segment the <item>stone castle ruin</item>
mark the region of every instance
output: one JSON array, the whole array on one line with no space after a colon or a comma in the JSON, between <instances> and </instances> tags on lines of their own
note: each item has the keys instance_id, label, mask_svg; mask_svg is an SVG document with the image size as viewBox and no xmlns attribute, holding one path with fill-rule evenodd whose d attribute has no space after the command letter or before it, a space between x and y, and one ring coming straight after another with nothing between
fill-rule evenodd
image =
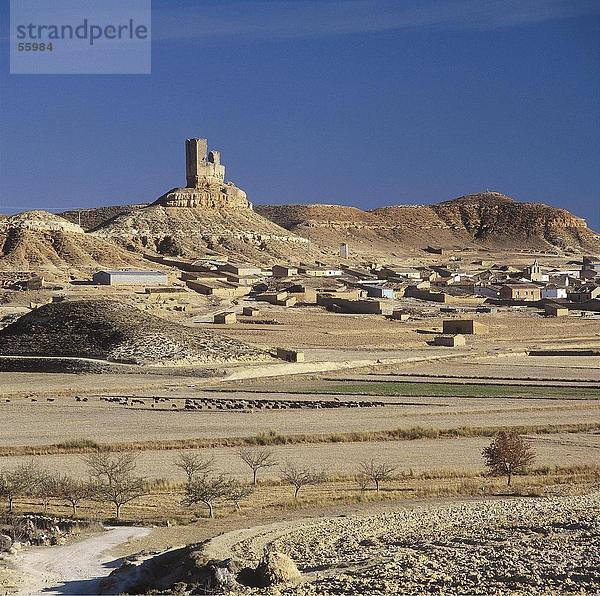
<instances>
[{"instance_id":1,"label":"stone castle ruin","mask_svg":"<svg viewBox=\"0 0 600 596\"><path fill-rule=\"evenodd\" d=\"M196 138L190 138L185 141L186 163L186 187L172 189L160 197L155 204L167 207L178 207L212 209L220 210L225 209L252 209L252 204L247 200L246 193L231 182L225 182L225 166L221 163L219 151L214 150L208 151L208 139Z\"/></svg>"}]
</instances>

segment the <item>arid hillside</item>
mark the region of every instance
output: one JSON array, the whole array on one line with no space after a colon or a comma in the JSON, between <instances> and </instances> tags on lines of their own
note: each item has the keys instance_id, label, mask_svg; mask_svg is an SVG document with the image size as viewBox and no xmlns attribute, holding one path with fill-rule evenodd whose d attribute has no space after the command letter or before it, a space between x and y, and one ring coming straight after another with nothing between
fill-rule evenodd
<instances>
[{"instance_id":1,"label":"arid hillside","mask_svg":"<svg viewBox=\"0 0 600 596\"><path fill-rule=\"evenodd\" d=\"M101 266L118 266L123 267L140 265L142 261L141 256L130 253L115 245L100 238L86 234L82 228L63 218L43 211L30 211L0 220L0 270L32 270L41 272L63 270L71 268L81 270L96 269Z\"/></svg>"},{"instance_id":2,"label":"arid hillside","mask_svg":"<svg viewBox=\"0 0 600 596\"><path fill-rule=\"evenodd\" d=\"M586 226L586 222L565 210L538 203L521 203L499 193L486 192L432 205L397 205L366 211L353 207L334 205L263 205L253 209L167 206L158 201L150 205L112 206L65 212L62 217L43 212L27 212L0 220L0 270L88 270L100 267L143 266L142 252L175 256L196 257L217 253L233 259L268 264L278 261L336 261L340 243L347 242L351 245L351 258L407 257L419 253L429 244L453 249L572 251L595 254L600 252L600 236Z\"/></svg>"},{"instance_id":3,"label":"arid hillside","mask_svg":"<svg viewBox=\"0 0 600 596\"><path fill-rule=\"evenodd\" d=\"M265 352L239 341L167 321L112 300L99 299L57 302L42 306L21 317L0 331L0 356L85 357L126 363L163 365L262 360L270 358Z\"/></svg>"},{"instance_id":4,"label":"arid hillside","mask_svg":"<svg viewBox=\"0 0 600 596\"><path fill-rule=\"evenodd\" d=\"M460 248L471 247L551 250L555 249L597 252L600 248L600 236L588 228L584 220L571 214L566 210L535 203L521 203L499 193L487 192L467 196L430 206L391 206L365 211L352 207L325 205L300 205L256 206L257 212L295 233L310 239L322 248L332 249L341 242L350 242L357 252L369 249L401 254L432 244L448 248Z\"/></svg>"},{"instance_id":5,"label":"arid hillside","mask_svg":"<svg viewBox=\"0 0 600 596\"><path fill-rule=\"evenodd\" d=\"M89 232L103 225L119 216L147 206L145 203L138 205L122 205L106 206L91 208L70 210L59 213L58 215L71 222L80 225L84 231Z\"/></svg>"},{"instance_id":6,"label":"arid hillside","mask_svg":"<svg viewBox=\"0 0 600 596\"><path fill-rule=\"evenodd\" d=\"M260 262L297 257L304 254L308 259L315 250L305 238L299 237L249 209L214 209L187 207L166 207L160 204L154 204L121 215L108 221L93 232L96 237L111 241L132 251L152 251L168 255L198 256L208 251L227 254L236 259L248 259Z\"/></svg>"}]
</instances>

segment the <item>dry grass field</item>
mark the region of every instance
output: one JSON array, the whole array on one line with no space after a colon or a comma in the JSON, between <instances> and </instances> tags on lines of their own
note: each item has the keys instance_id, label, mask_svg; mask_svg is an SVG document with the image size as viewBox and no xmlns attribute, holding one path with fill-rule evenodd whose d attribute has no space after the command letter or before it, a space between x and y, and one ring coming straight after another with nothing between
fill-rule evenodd
<instances>
[{"instance_id":1,"label":"dry grass field","mask_svg":"<svg viewBox=\"0 0 600 596\"><path fill-rule=\"evenodd\" d=\"M515 492L525 494L559 494L584 491L598 481L597 463L600 452L600 359L596 357L527 357L527 348L599 346L600 322L571 317L549 321L532 312L501 312L497 317L479 316L492 329L488 335L469 337L466 349L431 348L425 343L441 325L441 317L398 323L380 317L338 316L314 308L278 309L273 314L282 325L234 325L225 329L201 322L196 325L265 347L280 345L306 348L308 363L350 363L346 370L292 374L300 369L289 363L283 376L263 378L260 368L225 366L220 377L194 376L174 369L163 375L0 373L0 471L34 459L44 470L87 476L81 451L134 449L137 454L137 472L149 480L152 493L123 507L125 519L159 522L172 519L192 526L156 530L143 544L159 547L204 538L224 529L278 519L390 506L399 501L505 493L504 479L484 477L481 451L500 428L517 427L536 450L535 473L515 477ZM290 486L280 483L278 466L261 472L259 489L236 512L231 504L220 504L216 520L207 521L201 508L192 510L181 505L183 474L172 463L181 451L214 456L216 470L247 481L251 472L239 459L236 446L245 443L270 443L278 462L308 463L327 473L327 483L303 488L296 502ZM379 407L219 410L185 410L185 400L205 398L235 403L250 400L291 401L301 403L372 400L384 403ZM359 461L373 458L397 466L396 476L377 496L372 490L361 495L353 479ZM113 514L108 504L89 502L81 506L83 516L109 518ZM41 510L41 502L24 498L17 503L17 510ZM227 381L230 371L251 371L248 379ZM127 395L128 406L101 398ZM54 501L50 510L66 515L69 509ZM376 363L377 358L395 358L393 363Z\"/></svg>"},{"instance_id":2,"label":"dry grass field","mask_svg":"<svg viewBox=\"0 0 600 596\"><path fill-rule=\"evenodd\" d=\"M289 461L299 464L309 462L333 476L348 476L357 473L357 463L362 460L382 460L398 466L398 471L422 473L434 470L449 473L466 472L470 474L484 471L480 452L491 440L485 437L460 438L420 439L405 441L363 442L288 445L274 446L273 451L278 462L282 465ZM598 434L581 433L526 435L537 452L536 466L546 467L561 466L580 466L597 462L600 455L600 438ZM162 450L140 450L137 462L138 472L152 480L165 480L169 482L183 482L185 476L174 464L180 450ZM215 458L216 469L246 481L252 480L250 470L239 458L236 447L184 451ZM87 467L80 454L58 454L54 455L38 456L47 471L61 473L67 471L78 476L86 476ZM30 461L31 457L25 456L0 457L0 470ZM279 467L265 469L260 476L265 479L274 480L279 479Z\"/></svg>"},{"instance_id":3,"label":"dry grass field","mask_svg":"<svg viewBox=\"0 0 600 596\"><path fill-rule=\"evenodd\" d=\"M297 308L269 307L269 317L277 319L280 325L249 325L241 323L229 326L223 332L232 337L261 346L280 345L291 348L329 348L337 350L355 350L359 349L380 350L400 350L408 348L424 348L431 332L439 332L443 320L457 315L416 316L407 322L391 321L381 316L363 315L343 315L326 312L321 307L301 307ZM576 346L600 341L600 319L594 320L573 316L550 319L541 316L536 309L502 311L495 315L475 314L476 320L489 326L489 333L479 336L469 336L468 346L476 351L494 349L513 350L519 347L541 347L569 345ZM416 308L423 311L423 303L414 300L405 299L397 301L396 308ZM224 329L218 326L205 325L213 329Z\"/></svg>"},{"instance_id":4,"label":"dry grass field","mask_svg":"<svg viewBox=\"0 0 600 596\"><path fill-rule=\"evenodd\" d=\"M422 427L435 429L465 427L534 426L600 423L600 400L595 396L585 397L586 390L576 398L568 397L571 388L566 388L565 398L491 397L408 396L377 395L376 399L386 403L385 407L282 410L269 410L249 412L219 411L183 411L183 399L173 398L153 410L153 400L146 398L143 405L123 406L102 401L97 397L89 397L87 402L76 402L73 398L59 397L50 402L41 397L35 403L29 398L12 398L9 403L0 403L0 413L4 424L0 449L5 446L48 445L84 438L107 444L134 441L163 441L185 439L210 439L234 437L251 437L271 431L286 435L364 432ZM206 396L226 399L295 399L308 401L322 397L336 399L326 394L273 393L233 391L212 393L206 392L189 392L194 396ZM343 394L343 400L362 400L365 395Z\"/></svg>"}]
</instances>

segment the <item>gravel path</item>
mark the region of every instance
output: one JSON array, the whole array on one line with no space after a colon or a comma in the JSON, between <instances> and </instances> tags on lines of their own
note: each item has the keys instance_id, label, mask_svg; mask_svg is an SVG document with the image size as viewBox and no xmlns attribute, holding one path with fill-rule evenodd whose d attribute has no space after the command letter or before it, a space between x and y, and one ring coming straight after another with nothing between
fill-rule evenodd
<instances>
[{"instance_id":1,"label":"gravel path","mask_svg":"<svg viewBox=\"0 0 600 596\"><path fill-rule=\"evenodd\" d=\"M266 546L291 555L307 580L302 585L283 588L281 594L351 594L372 595L406 593L482 594L534 593L539 594L575 593L598 594L600 590L600 492L584 496L517 499L500 499L415 507L367 517L343 517L267 526L233 533L215 539L215 552L223 553L229 548L238 558L255 564Z\"/></svg>"},{"instance_id":2,"label":"gravel path","mask_svg":"<svg viewBox=\"0 0 600 596\"><path fill-rule=\"evenodd\" d=\"M19 591L19 595L31 595L43 593L49 595L73 595L96 594L98 580L108 575L112 569L122 563L108 554L110 549L133 538L141 537L150 532L148 528L123 526L111 528L106 531L87 539L62 546L31 548L18 554L13 561L15 567L25 578L24 584Z\"/></svg>"}]
</instances>

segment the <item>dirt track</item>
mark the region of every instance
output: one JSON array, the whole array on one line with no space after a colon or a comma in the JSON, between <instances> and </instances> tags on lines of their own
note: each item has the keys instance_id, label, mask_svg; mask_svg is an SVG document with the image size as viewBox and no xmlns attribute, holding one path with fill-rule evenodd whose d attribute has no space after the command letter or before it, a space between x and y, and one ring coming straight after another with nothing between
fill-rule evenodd
<instances>
[{"instance_id":1,"label":"dirt track","mask_svg":"<svg viewBox=\"0 0 600 596\"><path fill-rule=\"evenodd\" d=\"M107 553L113 548L132 539L143 537L150 532L149 528L123 526L111 528L104 532L87 539L62 546L32 548L15 555L14 564L24 577L24 583L18 593L23 596L42 593L51 595L80 594L97 594L97 581L108 575L112 569L120 564L120 560L116 560Z\"/></svg>"}]
</instances>

